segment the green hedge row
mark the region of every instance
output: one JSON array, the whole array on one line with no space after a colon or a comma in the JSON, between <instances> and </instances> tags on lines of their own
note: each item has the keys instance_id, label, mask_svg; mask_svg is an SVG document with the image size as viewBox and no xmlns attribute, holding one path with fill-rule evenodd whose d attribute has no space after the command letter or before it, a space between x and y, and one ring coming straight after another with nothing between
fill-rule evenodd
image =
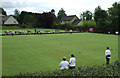
<instances>
[{"instance_id":1,"label":"green hedge row","mask_svg":"<svg viewBox=\"0 0 120 78\"><path fill-rule=\"evenodd\" d=\"M114 62L113 64L98 66L93 66L89 67L91 66L88 67L82 66L72 70L67 69L69 70L57 70L53 71L41 72L36 72L28 73L30 72L25 73L21 73L17 75L13 76L15 77L20 76L21 77L30 76L28 77L32 76L30 77L34 76L33 77L38 76L42 77L40 76L120 76L119 72L120 74L120 62L118 61Z\"/></svg>"},{"instance_id":2,"label":"green hedge row","mask_svg":"<svg viewBox=\"0 0 120 78\"><path fill-rule=\"evenodd\" d=\"M20 27L16 26L2 26L3 31L5 29L20 29Z\"/></svg>"}]
</instances>

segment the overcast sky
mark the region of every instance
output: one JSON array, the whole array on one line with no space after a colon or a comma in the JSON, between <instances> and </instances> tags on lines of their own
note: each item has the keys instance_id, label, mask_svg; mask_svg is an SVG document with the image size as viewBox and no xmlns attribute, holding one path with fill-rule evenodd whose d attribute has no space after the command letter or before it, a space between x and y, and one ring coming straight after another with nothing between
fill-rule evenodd
<instances>
[{"instance_id":1,"label":"overcast sky","mask_svg":"<svg viewBox=\"0 0 120 78\"><path fill-rule=\"evenodd\" d=\"M112 7L112 4L115 2L119 2L119 0L2 0L2 2L0 2L0 7L3 7L5 11L6 11L8 15L13 14L14 14L14 10L17 9L20 11L24 11L33 12L42 13L43 11L46 12L51 11L49 10L54 9L57 16L58 11L62 8L64 9L67 15L77 15L79 17L81 12L88 10L92 12L93 13L95 8L99 5L100 5L102 9L106 10L110 7Z\"/></svg>"}]
</instances>

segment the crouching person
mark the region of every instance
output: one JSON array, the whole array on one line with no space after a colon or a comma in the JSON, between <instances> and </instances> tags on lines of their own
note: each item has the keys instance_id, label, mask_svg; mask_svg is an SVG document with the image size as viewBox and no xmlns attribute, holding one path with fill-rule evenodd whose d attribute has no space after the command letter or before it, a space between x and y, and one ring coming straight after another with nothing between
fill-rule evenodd
<instances>
[{"instance_id":1,"label":"crouching person","mask_svg":"<svg viewBox=\"0 0 120 78\"><path fill-rule=\"evenodd\" d=\"M68 61L66 61L66 57L63 57L63 61L61 61L59 66L62 67L59 69L63 70L64 69L68 69L68 65L69 65Z\"/></svg>"}]
</instances>

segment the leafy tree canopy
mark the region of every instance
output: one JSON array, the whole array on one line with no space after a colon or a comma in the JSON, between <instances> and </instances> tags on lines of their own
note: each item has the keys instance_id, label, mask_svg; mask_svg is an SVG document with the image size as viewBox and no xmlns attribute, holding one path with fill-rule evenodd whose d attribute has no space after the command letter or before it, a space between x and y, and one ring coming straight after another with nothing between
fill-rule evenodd
<instances>
[{"instance_id":1,"label":"leafy tree canopy","mask_svg":"<svg viewBox=\"0 0 120 78\"><path fill-rule=\"evenodd\" d=\"M0 8L0 14L7 15L6 11L1 7Z\"/></svg>"},{"instance_id":2,"label":"leafy tree canopy","mask_svg":"<svg viewBox=\"0 0 120 78\"><path fill-rule=\"evenodd\" d=\"M65 9L61 8L58 13L57 15L58 21L59 19L59 22L62 17L67 16L67 15L64 10Z\"/></svg>"}]
</instances>

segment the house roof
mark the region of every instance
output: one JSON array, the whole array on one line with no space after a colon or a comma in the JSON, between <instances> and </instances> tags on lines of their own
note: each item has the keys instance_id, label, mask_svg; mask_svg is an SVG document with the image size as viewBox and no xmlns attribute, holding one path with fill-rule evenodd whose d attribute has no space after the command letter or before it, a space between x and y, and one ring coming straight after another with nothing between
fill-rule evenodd
<instances>
[{"instance_id":1,"label":"house roof","mask_svg":"<svg viewBox=\"0 0 120 78\"><path fill-rule=\"evenodd\" d=\"M5 23L10 17L13 17L17 21L13 16L0 16L0 18L2 18L2 24L5 25L9 24L9 25L12 24L12 25L16 25L16 23L11 23L11 21L10 21L10 23L7 22L7 23ZM17 24L20 24L17 22ZM11 20L11 19L10 19Z\"/></svg>"},{"instance_id":2,"label":"house roof","mask_svg":"<svg viewBox=\"0 0 120 78\"><path fill-rule=\"evenodd\" d=\"M72 25L78 25L78 24L81 20L80 19L76 19L76 20L72 22Z\"/></svg>"},{"instance_id":3,"label":"house roof","mask_svg":"<svg viewBox=\"0 0 120 78\"><path fill-rule=\"evenodd\" d=\"M4 22L11 16L2 16L2 21Z\"/></svg>"},{"instance_id":4,"label":"house roof","mask_svg":"<svg viewBox=\"0 0 120 78\"><path fill-rule=\"evenodd\" d=\"M61 21L68 21L72 19L72 18L76 16L77 15L71 15L69 16L65 16L61 18Z\"/></svg>"}]
</instances>

